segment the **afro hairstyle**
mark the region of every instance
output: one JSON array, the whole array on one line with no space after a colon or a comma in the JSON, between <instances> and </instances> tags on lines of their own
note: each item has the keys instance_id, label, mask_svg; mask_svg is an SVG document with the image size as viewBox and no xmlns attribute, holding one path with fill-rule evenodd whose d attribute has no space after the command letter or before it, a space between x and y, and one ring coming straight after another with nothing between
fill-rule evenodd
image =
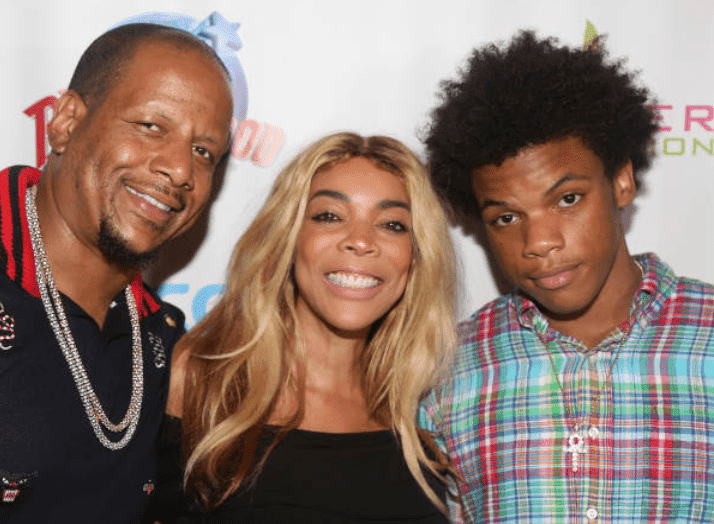
<instances>
[{"instance_id":1,"label":"afro hairstyle","mask_svg":"<svg viewBox=\"0 0 714 524\"><path fill-rule=\"evenodd\" d=\"M640 186L639 175L650 167L654 152L651 144L658 127L651 106L655 103L647 89L636 84L634 73L624 70L624 60L610 61L600 37L586 50L561 46L555 38L538 39L533 31L520 31L506 47L491 44L473 51L466 68L460 71L457 79L441 82L440 103L432 112L432 119L423 136L430 175L437 190L455 210L467 216L478 216L478 208L471 184L473 170L489 164L499 165L528 147L577 136L601 159L610 178L627 162L631 160L636 184Z\"/></svg>"}]
</instances>

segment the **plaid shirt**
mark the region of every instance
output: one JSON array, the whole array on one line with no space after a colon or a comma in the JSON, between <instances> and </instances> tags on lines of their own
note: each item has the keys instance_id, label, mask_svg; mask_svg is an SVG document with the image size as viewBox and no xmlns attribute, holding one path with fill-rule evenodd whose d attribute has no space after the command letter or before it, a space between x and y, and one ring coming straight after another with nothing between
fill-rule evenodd
<instances>
[{"instance_id":1,"label":"plaid shirt","mask_svg":"<svg viewBox=\"0 0 714 524\"><path fill-rule=\"evenodd\" d=\"M714 286L675 276L669 267L652 254L636 256L645 276L632 304L630 318L592 350L577 340L553 330L532 302L515 293L489 303L460 326L461 345L449 380L430 393L420 409L420 424L436 433L453 459L462 479L458 486L464 505L451 507L453 522L569 523L714 522ZM573 454L566 449L573 419L579 423L585 418L585 452L578 454L578 471L573 471ZM566 395L561 392L552 368L556 369ZM569 421L565 404L572 414Z\"/></svg>"}]
</instances>

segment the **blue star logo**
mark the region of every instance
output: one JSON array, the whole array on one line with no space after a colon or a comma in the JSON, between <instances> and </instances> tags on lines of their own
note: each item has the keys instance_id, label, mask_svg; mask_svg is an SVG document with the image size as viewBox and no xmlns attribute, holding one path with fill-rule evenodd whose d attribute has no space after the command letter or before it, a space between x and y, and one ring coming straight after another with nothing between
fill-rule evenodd
<instances>
[{"instance_id":1,"label":"blue star logo","mask_svg":"<svg viewBox=\"0 0 714 524\"><path fill-rule=\"evenodd\" d=\"M181 13L161 12L144 13L122 21L113 27L130 23L143 22L153 23L187 31L211 46L225 65L231 76L232 81L234 104L234 117L238 123L246 117L248 92L244 73L236 52L242 48L242 41L236 33L241 24L229 22L219 13L214 11L200 23L196 18Z\"/></svg>"},{"instance_id":2,"label":"blue star logo","mask_svg":"<svg viewBox=\"0 0 714 524\"><path fill-rule=\"evenodd\" d=\"M228 22L219 12L213 12L203 21L199 25L196 31L197 35L207 40L217 53L230 52L226 48L234 52L241 49L242 43L237 33L240 24Z\"/></svg>"}]
</instances>

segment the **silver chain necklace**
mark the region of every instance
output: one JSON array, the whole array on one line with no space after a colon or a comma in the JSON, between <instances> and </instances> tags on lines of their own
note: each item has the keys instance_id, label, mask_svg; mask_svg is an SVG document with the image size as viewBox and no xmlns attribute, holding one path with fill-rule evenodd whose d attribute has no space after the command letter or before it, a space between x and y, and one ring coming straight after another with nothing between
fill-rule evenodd
<instances>
[{"instance_id":1,"label":"silver chain necklace","mask_svg":"<svg viewBox=\"0 0 714 524\"><path fill-rule=\"evenodd\" d=\"M629 333L624 335L623 338L618 345L602 386L598 389L597 394L591 405L590 410L581 414L581 418L579 422L568 405L565 390L560 380L549 345L544 336L538 333L539 338L545 347L549 358L553 374L561 394L566 414L566 424L570 424L571 428L564 451L571 454L572 471L577 473L579 465L579 455L587 452L587 447L585 442L586 430L590 424L590 420L599 407L600 399L610 380L621 351L625 343L629 337Z\"/></svg>"},{"instance_id":2,"label":"silver chain necklace","mask_svg":"<svg viewBox=\"0 0 714 524\"><path fill-rule=\"evenodd\" d=\"M539 332L537 334L541 342L545 346L549 359L552 371L560 392L566 414L566 425L570 425L572 429L569 433L564 448L565 452L571 454L572 471L577 473L579 465L579 455L587 453L586 438L586 431L594 414L598 410L601 397L612 377L613 371L624 345L630 337L633 324L631 323L628 331L624 334L615 351L604 381L591 405L590 410L581 414L581 418L579 422L568 405L565 389L558 374L549 344L544 335ZM644 271L639 262L635 261L639 269L641 278L644 278Z\"/></svg>"},{"instance_id":3,"label":"silver chain necklace","mask_svg":"<svg viewBox=\"0 0 714 524\"><path fill-rule=\"evenodd\" d=\"M89 421L99 442L105 447L111 450L120 450L129 443L137 427L141 412L143 393L143 358L140 325L136 302L129 283L125 289L126 301L130 316L132 331L132 390L128 409L122 421L117 424L111 422L105 412L93 388L74 341L59 293L54 282L42 239L35 202L36 186L27 190L26 203L26 211L36 268L36 278L46 314L69 368ZM102 426L111 432L117 433L127 430L119 441L113 441L108 438Z\"/></svg>"}]
</instances>

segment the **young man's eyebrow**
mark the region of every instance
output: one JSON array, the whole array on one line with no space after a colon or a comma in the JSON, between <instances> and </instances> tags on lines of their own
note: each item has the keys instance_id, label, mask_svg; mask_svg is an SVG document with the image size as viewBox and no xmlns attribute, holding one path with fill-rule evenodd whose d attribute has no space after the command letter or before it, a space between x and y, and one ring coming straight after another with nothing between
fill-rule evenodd
<instances>
[{"instance_id":1,"label":"young man's eyebrow","mask_svg":"<svg viewBox=\"0 0 714 524\"><path fill-rule=\"evenodd\" d=\"M550 187L544 192L544 196L548 196L557 191L559 187L568 182L578 180L585 180L589 178L587 176L574 173L568 173L559 179ZM490 199L486 199L483 203L479 205L479 210L482 211L489 207L506 207L508 204L504 201Z\"/></svg>"},{"instance_id":2,"label":"young man's eyebrow","mask_svg":"<svg viewBox=\"0 0 714 524\"><path fill-rule=\"evenodd\" d=\"M545 191L544 195L548 196L555 192L559 187L568 182L578 180L584 180L590 178L586 176L573 173L567 173L553 184L550 188Z\"/></svg>"},{"instance_id":3,"label":"young man's eyebrow","mask_svg":"<svg viewBox=\"0 0 714 524\"><path fill-rule=\"evenodd\" d=\"M486 199L483 203L479 204L478 203L479 211L480 212L489 207L505 207L508 205L507 202L490 199Z\"/></svg>"}]
</instances>

